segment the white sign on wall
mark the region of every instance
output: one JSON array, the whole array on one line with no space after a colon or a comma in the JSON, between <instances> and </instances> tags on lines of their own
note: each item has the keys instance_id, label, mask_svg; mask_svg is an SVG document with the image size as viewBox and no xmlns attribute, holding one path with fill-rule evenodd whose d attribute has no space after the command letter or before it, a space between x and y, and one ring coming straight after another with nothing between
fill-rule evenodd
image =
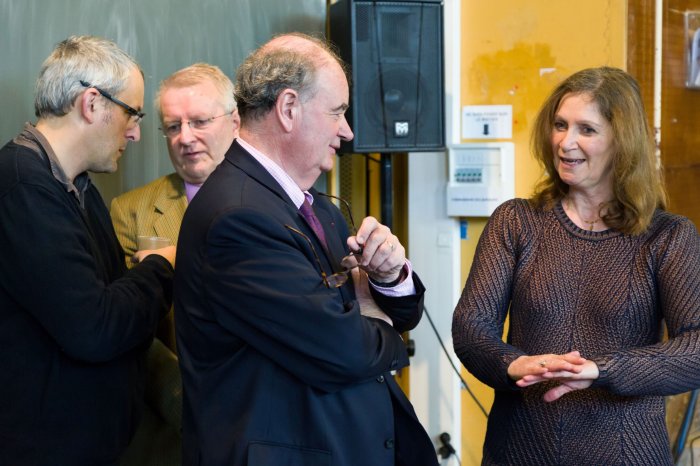
<instances>
[{"instance_id":1,"label":"white sign on wall","mask_svg":"<svg viewBox=\"0 0 700 466\"><path fill-rule=\"evenodd\" d=\"M512 139L512 105L475 105L462 107L462 139Z\"/></svg>"}]
</instances>

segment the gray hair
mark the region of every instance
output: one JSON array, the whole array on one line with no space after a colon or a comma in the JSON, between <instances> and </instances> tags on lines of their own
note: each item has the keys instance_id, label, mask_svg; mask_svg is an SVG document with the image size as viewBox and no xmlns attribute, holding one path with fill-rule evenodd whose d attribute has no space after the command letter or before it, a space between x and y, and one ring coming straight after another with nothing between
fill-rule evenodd
<instances>
[{"instance_id":1,"label":"gray hair","mask_svg":"<svg viewBox=\"0 0 700 466\"><path fill-rule=\"evenodd\" d=\"M164 91L171 88L183 88L197 85L204 81L208 81L212 83L219 94L225 112L233 112L236 108L236 101L234 95L234 87L232 81L223 73L219 67L205 63L196 63L175 72L161 81L159 88L154 99L154 105L161 119L162 119L162 111L160 103L161 96Z\"/></svg>"},{"instance_id":2,"label":"gray hair","mask_svg":"<svg viewBox=\"0 0 700 466\"><path fill-rule=\"evenodd\" d=\"M259 119L272 109L280 93L285 89L293 89L305 100L311 98L316 90L316 78L317 70L332 60L336 61L345 72L346 67L335 51L323 40L300 33L291 33L277 36L250 54L237 69L235 95L240 116L242 121Z\"/></svg>"},{"instance_id":3,"label":"gray hair","mask_svg":"<svg viewBox=\"0 0 700 466\"><path fill-rule=\"evenodd\" d=\"M113 42L103 38L92 36L72 36L57 44L43 64L35 88L35 113L37 117L63 116L69 112L75 100L86 88L79 82L82 80L100 88L114 96L126 88L129 76L133 69L141 70L136 61Z\"/></svg>"}]
</instances>

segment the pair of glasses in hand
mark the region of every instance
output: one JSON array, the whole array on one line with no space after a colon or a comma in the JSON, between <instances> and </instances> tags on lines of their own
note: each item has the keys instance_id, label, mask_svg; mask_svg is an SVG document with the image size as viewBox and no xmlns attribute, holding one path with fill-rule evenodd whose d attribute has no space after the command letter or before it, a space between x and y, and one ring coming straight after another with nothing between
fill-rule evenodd
<instances>
[{"instance_id":1,"label":"pair of glasses in hand","mask_svg":"<svg viewBox=\"0 0 700 466\"><path fill-rule=\"evenodd\" d=\"M343 270L329 275L323 270L322 264L319 256L313 244L306 234L292 226L285 224L286 228L305 239L313 253L316 262L320 271L321 277L324 284L327 288L338 288L345 284L348 280L352 269L358 266L358 260L356 256L357 253L351 253L342 258L340 263Z\"/></svg>"},{"instance_id":2,"label":"pair of glasses in hand","mask_svg":"<svg viewBox=\"0 0 700 466\"><path fill-rule=\"evenodd\" d=\"M346 213L346 217L349 223L351 235L356 235L357 231L349 202L340 197L325 193L318 192L319 195L339 201L341 205L345 208ZM341 266L346 270L350 270L355 267L359 267L359 259L362 255L364 249L360 248L359 250L352 252L341 260Z\"/></svg>"},{"instance_id":3,"label":"pair of glasses in hand","mask_svg":"<svg viewBox=\"0 0 700 466\"><path fill-rule=\"evenodd\" d=\"M309 245L313 253L321 274L324 285L329 288L338 288L347 282L349 278L351 269L358 267L362 254L362 249L352 252L341 259L340 264L343 270L329 275L324 272L322 266L319 256L310 239L301 231L289 225L285 225L286 228L303 237ZM319 195L337 200L346 211L346 217L349 223L351 234L355 235L357 232L355 225L351 207L347 201L340 197L324 193L318 192Z\"/></svg>"}]
</instances>

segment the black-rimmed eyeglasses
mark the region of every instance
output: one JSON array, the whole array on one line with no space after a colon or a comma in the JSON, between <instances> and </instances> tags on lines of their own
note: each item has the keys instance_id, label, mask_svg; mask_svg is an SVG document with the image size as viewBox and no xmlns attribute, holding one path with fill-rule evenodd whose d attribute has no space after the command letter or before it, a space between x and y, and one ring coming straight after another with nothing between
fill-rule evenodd
<instances>
[{"instance_id":1,"label":"black-rimmed eyeglasses","mask_svg":"<svg viewBox=\"0 0 700 466\"><path fill-rule=\"evenodd\" d=\"M172 139L178 136L181 132L183 123L187 124L191 130L199 131L207 129L213 121L219 118L233 114L235 110L228 112L220 115L202 119L184 120L176 122L164 122L162 127L158 129L162 131L164 137Z\"/></svg>"},{"instance_id":2,"label":"black-rimmed eyeglasses","mask_svg":"<svg viewBox=\"0 0 700 466\"><path fill-rule=\"evenodd\" d=\"M122 101L112 96L111 94L100 88L92 85L88 82L80 80L81 85L87 88L93 88L97 91L104 97L109 100L113 103L121 107L132 117L134 117L134 123L139 124L146 114L134 108Z\"/></svg>"}]
</instances>

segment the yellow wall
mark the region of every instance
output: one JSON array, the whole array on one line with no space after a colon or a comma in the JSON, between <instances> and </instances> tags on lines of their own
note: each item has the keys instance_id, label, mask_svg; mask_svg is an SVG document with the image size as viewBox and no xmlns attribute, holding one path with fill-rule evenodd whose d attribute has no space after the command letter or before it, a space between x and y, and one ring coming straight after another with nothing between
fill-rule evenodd
<instances>
[{"instance_id":1,"label":"yellow wall","mask_svg":"<svg viewBox=\"0 0 700 466\"><path fill-rule=\"evenodd\" d=\"M548 0L461 0L461 105L513 105L513 142L515 146L516 197L529 197L540 172L539 168L529 154L529 131L540 105L555 85L573 72L586 67L606 65L624 68L626 61L626 0L559 0L555 2ZM479 465L487 420L464 390L462 400L462 466ZM468 218L468 238L462 241L462 278L466 279L478 238L485 224L485 219ZM467 381L483 405L489 410L493 399L493 391L476 380L464 371Z\"/></svg>"}]
</instances>

